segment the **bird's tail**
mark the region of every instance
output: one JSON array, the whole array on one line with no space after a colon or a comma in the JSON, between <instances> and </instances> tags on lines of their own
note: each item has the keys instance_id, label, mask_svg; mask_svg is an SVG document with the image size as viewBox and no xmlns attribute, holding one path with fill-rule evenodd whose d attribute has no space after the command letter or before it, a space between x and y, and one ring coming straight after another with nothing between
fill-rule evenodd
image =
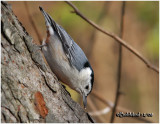
<instances>
[{"instance_id":1,"label":"bird's tail","mask_svg":"<svg viewBox=\"0 0 160 124\"><path fill-rule=\"evenodd\" d=\"M44 16L47 29L49 31L50 35L52 35L56 29L57 28L56 25L55 21L51 18L51 16L46 13L43 9L43 8L39 6L40 11L41 11Z\"/></svg>"},{"instance_id":2,"label":"bird's tail","mask_svg":"<svg viewBox=\"0 0 160 124\"><path fill-rule=\"evenodd\" d=\"M50 16L44 11L42 7L39 7L40 11L41 11L45 18L46 26L50 26L52 24L52 20Z\"/></svg>"}]
</instances>

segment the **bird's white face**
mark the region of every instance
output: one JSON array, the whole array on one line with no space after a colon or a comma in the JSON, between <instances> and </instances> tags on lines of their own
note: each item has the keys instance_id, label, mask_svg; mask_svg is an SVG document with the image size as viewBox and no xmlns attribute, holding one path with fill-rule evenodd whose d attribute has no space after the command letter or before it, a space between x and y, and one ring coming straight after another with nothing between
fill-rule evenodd
<instances>
[{"instance_id":1,"label":"bird's white face","mask_svg":"<svg viewBox=\"0 0 160 124\"><path fill-rule=\"evenodd\" d=\"M90 82L86 82L84 86L84 84L81 85L80 94L81 94L83 98L83 102L84 108L86 108L87 102L87 97L91 91L92 89L91 82L89 81Z\"/></svg>"},{"instance_id":2,"label":"bird's white face","mask_svg":"<svg viewBox=\"0 0 160 124\"><path fill-rule=\"evenodd\" d=\"M80 85L75 89L83 96L83 100L84 108L86 106L87 102L87 97L91 91L93 86L93 77L94 79L93 75L93 71L89 68L84 68L86 69L82 69L80 73L79 78L80 79L78 83L76 83Z\"/></svg>"},{"instance_id":3,"label":"bird's white face","mask_svg":"<svg viewBox=\"0 0 160 124\"><path fill-rule=\"evenodd\" d=\"M88 95L91 91L92 87L91 89L91 81L90 78L88 82L87 80L85 84L82 84L81 89L81 90L85 96L89 96Z\"/></svg>"}]
</instances>

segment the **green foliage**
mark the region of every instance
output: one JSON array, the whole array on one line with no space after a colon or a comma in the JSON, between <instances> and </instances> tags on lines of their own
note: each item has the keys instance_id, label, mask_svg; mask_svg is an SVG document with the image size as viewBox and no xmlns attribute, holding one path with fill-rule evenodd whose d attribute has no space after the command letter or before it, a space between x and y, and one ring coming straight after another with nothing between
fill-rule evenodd
<instances>
[{"instance_id":1,"label":"green foliage","mask_svg":"<svg viewBox=\"0 0 160 124\"><path fill-rule=\"evenodd\" d=\"M146 50L147 54L152 58L150 59L157 60L158 60L159 56L159 24L157 23L153 29L148 32L148 36L147 41L145 45Z\"/></svg>"},{"instance_id":2,"label":"green foliage","mask_svg":"<svg viewBox=\"0 0 160 124\"><path fill-rule=\"evenodd\" d=\"M159 2L153 1L149 1L147 2L137 2L136 11L137 14L141 21L147 25L154 26L157 22L158 20L159 22L159 10L158 12L159 8Z\"/></svg>"},{"instance_id":3,"label":"green foliage","mask_svg":"<svg viewBox=\"0 0 160 124\"><path fill-rule=\"evenodd\" d=\"M158 60L159 56L159 10L158 12L159 8L159 2L153 1L149 1L147 2L137 2L135 8L136 11L135 11L138 16L138 17L142 23L143 26L145 26L145 28L149 28L149 29L146 42L145 43L145 48L147 55L151 58L149 59Z\"/></svg>"}]
</instances>

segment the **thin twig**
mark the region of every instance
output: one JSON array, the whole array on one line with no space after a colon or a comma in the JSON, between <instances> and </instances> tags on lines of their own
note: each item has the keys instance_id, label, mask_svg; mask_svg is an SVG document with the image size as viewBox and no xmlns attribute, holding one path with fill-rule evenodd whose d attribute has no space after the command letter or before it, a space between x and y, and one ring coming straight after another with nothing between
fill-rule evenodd
<instances>
[{"instance_id":1,"label":"thin twig","mask_svg":"<svg viewBox=\"0 0 160 124\"><path fill-rule=\"evenodd\" d=\"M113 123L114 121L116 110L117 105L119 100L120 90L121 76L122 61L122 46L123 45L119 44L119 55L118 62L117 77L117 87L116 91L115 102L112 112L110 123ZM123 38L123 35L124 31L123 33L124 29L123 31L124 27L124 22L125 8L125 1L122 1L121 15L120 30L120 38L124 39Z\"/></svg>"},{"instance_id":2,"label":"thin twig","mask_svg":"<svg viewBox=\"0 0 160 124\"><path fill-rule=\"evenodd\" d=\"M24 1L24 3L26 10L29 21L30 19L31 25L32 25L35 32L40 43L41 41L42 43L42 39L40 34L35 24L29 11L28 5L26 1Z\"/></svg>"},{"instance_id":3,"label":"thin twig","mask_svg":"<svg viewBox=\"0 0 160 124\"><path fill-rule=\"evenodd\" d=\"M71 6L71 7L75 10L71 12L74 13L75 13L91 25L98 30L103 33L111 37L121 44L123 46L129 50L129 51L135 55L146 64L147 67L158 73L159 73L159 69L151 64L148 60L143 57L139 52L130 45L127 43L122 39L116 35L103 29L96 24L92 21L87 18L79 11L75 5L74 5L69 1L65 1L67 4Z\"/></svg>"},{"instance_id":4,"label":"thin twig","mask_svg":"<svg viewBox=\"0 0 160 124\"><path fill-rule=\"evenodd\" d=\"M112 109L114 105L111 101L109 101L104 98L99 94L95 91L92 91L91 95L92 95L106 105ZM125 113L126 112L131 112L131 110L118 106L116 107L117 111ZM133 118L147 123L153 123L153 122L142 117L135 117L137 118Z\"/></svg>"}]
</instances>

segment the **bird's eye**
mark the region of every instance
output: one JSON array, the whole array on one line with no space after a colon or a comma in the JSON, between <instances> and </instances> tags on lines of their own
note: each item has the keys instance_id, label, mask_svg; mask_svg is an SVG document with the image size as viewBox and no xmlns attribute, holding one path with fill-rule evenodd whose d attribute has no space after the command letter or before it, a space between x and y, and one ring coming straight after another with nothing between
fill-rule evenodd
<instances>
[{"instance_id":1,"label":"bird's eye","mask_svg":"<svg viewBox=\"0 0 160 124\"><path fill-rule=\"evenodd\" d=\"M90 85L88 85L84 88L88 90L89 86Z\"/></svg>"}]
</instances>

